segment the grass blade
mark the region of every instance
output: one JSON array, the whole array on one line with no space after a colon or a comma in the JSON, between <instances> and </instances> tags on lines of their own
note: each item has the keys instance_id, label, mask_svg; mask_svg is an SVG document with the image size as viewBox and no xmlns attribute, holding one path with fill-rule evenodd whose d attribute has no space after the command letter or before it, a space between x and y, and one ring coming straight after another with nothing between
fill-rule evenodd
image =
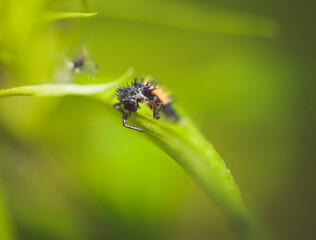
<instances>
[{"instance_id":1,"label":"grass blade","mask_svg":"<svg viewBox=\"0 0 316 240\"><path fill-rule=\"evenodd\" d=\"M46 97L74 95L79 96L92 96L101 93L105 94L106 91L111 91L124 82L132 76L134 71L133 69L129 69L122 77L115 81L109 83L101 84L82 85L78 84L47 84L28 86L24 86L7 89L0 90L0 97L19 96L43 96L41 97L48 96Z\"/></svg>"},{"instance_id":2,"label":"grass blade","mask_svg":"<svg viewBox=\"0 0 316 240\"><path fill-rule=\"evenodd\" d=\"M172 123L162 119L158 121L152 118L149 109L144 109L138 113L131 116L129 121L145 130L145 134L155 143L182 166L185 171L193 178L217 205L240 233L247 239L268 239L267 236L263 236L261 232L252 221L244 205L238 188L234 181L230 172L224 162L211 144L206 140L183 110L177 107L177 111L182 119L177 123ZM130 78L133 73L130 69L126 74L116 81L105 84L88 85L68 84L54 84L30 86L0 90L0 97L4 97L17 95L36 96L59 96L72 95L87 96L98 100L112 107L113 111L118 112L113 106L115 100L114 95L116 88L120 86Z\"/></svg>"},{"instance_id":3,"label":"grass blade","mask_svg":"<svg viewBox=\"0 0 316 240\"><path fill-rule=\"evenodd\" d=\"M84 12L49 12L51 13L47 13L45 17L45 20L49 22L50 21L54 21L64 19L82 18L88 18L93 16L97 14L97 12L86 13Z\"/></svg>"}]
</instances>

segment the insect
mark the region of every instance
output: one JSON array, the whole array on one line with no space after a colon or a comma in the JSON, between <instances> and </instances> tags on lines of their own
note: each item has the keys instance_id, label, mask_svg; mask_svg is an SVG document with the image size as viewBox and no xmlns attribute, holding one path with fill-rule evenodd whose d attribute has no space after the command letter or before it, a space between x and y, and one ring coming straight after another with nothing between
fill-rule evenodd
<instances>
[{"instance_id":1,"label":"insect","mask_svg":"<svg viewBox=\"0 0 316 240\"><path fill-rule=\"evenodd\" d=\"M93 72L94 76L96 76L98 71L98 66L91 58L88 53L87 49L83 46L80 54L75 57L73 61L69 61L67 64L68 68L72 69L76 74L81 73L92 74Z\"/></svg>"},{"instance_id":2,"label":"insect","mask_svg":"<svg viewBox=\"0 0 316 240\"><path fill-rule=\"evenodd\" d=\"M171 106L172 100L169 95L158 86L159 85L154 84L147 78L144 80L142 77L141 81L137 81L136 77L133 82L125 87L118 88L117 92L117 96L119 103L115 104L115 107L123 113L123 118L122 122L125 127L142 132L144 131L141 129L127 124L127 119L131 114L136 112L140 108L139 103L144 103L148 105L152 111L153 118L158 119L160 118L160 110L173 121L178 121L179 117L178 116Z\"/></svg>"}]
</instances>

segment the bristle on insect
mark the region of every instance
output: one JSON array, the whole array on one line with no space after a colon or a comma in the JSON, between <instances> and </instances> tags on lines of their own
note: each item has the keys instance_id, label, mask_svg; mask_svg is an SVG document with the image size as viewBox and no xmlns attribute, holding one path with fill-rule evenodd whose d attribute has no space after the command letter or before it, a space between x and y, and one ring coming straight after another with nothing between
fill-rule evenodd
<instances>
[{"instance_id":1,"label":"bristle on insect","mask_svg":"<svg viewBox=\"0 0 316 240\"><path fill-rule=\"evenodd\" d=\"M153 79L150 77L146 77L144 81L144 84L149 87L150 90L152 90L152 93L158 97L164 105L171 103L172 101L172 99L170 95L170 92L164 89L156 83L153 83Z\"/></svg>"}]
</instances>

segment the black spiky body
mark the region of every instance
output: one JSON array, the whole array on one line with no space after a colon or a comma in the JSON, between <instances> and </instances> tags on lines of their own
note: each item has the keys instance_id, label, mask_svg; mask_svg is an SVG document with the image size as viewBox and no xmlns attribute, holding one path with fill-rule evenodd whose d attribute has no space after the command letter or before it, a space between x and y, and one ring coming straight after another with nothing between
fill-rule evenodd
<instances>
[{"instance_id":1,"label":"black spiky body","mask_svg":"<svg viewBox=\"0 0 316 240\"><path fill-rule=\"evenodd\" d=\"M146 102L153 101L155 97L155 93L154 95L152 91L156 89L155 85L152 84L148 82L141 81L139 82L135 79L136 80L130 84L132 85L127 85L127 87L120 87L117 91L117 97L120 102L129 101Z\"/></svg>"},{"instance_id":2,"label":"black spiky body","mask_svg":"<svg viewBox=\"0 0 316 240\"><path fill-rule=\"evenodd\" d=\"M154 118L159 119L161 114L159 114L160 110L165 114L171 119L175 121L179 120L179 118L171 106L171 99L169 95L160 88L157 84L153 84L150 80L145 80L138 81L135 77L135 81L125 87L120 87L117 91L117 97L120 102L115 106L119 108L122 104L123 106L122 112L127 116L132 113L136 112L139 107L139 103L144 103L148 105L152 109ZM135 129L136 128L127 125L127 127ZM123 125L124 123L124 116L123 118ZM138 131L141 129L136 129Z\"/></svg>"}]
</instances>

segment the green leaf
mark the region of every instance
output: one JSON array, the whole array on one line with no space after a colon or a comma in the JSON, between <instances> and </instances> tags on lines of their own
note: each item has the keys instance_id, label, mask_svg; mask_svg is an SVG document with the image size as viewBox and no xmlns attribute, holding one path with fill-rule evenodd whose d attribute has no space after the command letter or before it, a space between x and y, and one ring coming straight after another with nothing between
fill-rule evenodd
<instances>
[{"instance_id":1,"label":"green leaf","mask_svg":"<svg viewBox=\"0 0 316 240\"><path fill-rule=\"evenodd\" d=\"M141 128L144 129L144 134L148 137L183 167L183 168L200 186L217 205L240 233L247 239L268 239L267 236L263 236L261 232L253 222L244 205L238 188L228 168L226 167L224 162L211 144L205 138L190 119L179 106L175 107L181 118L180 122L174 123L170 122L166 119L157 120L152 118L150 111L145 109L131 116L128 121ZM0 97L19 95L34 96L59 96L72 95L87 96L98 100L111 107L117 114L121 114L112 106L115 101L115 90L130 78L133 73L130 69L126 74L116 81L104 84L89 85L67 84L54 84L30 86L0 90ZM127 128L126 131L132 131Z\"/></svg>"},{"instance_id":2,"label":"green leaf","mask_svg":"<svg viewBox=\"0 0 316 240\"><path fill-rule=\"evenodd\" d=\"M97 12L88 13L82 12L50 12L45 15L45 20L48 21L54 21L64 19L82 18L86 18L91 17L97 14Z\"/></svg>"},{"instance_id":3,"label":"green leaf","mask_svg":"<svg viewBox=\"0 0 316 240\"><path fill-rule=\"evenodd\" d=\"M0 97L19 96L61 96L73 95L82 96L93 96L99 93L105 94L105 92L111 91L131 77L135 71L133 69L129 69L122 77L115 81L109 83L101 84L82 85L76 84L47 84L28 86L24 86L7 89L0 90Z\"/></svg>"},{"instance_id":4,"label":"green leaf","mask_svg":"<svg viewBox=\"0 0 316 240\"><path fill-rule=\"evenodd\" d=\"M151 23L179 28L183 29L209 33L232 35L261 36L261 37L274 38L279 34L279 24L271 18L259 15L239 12L237 11L215 7L208 4L204 4L192 1L181 2L175 1L163 1L151 0L153 1L139 0L121 1L104 0L97 8L100 9L101 15L110 18L114 18L138 21Z\"/></svg>"}]
</instances>

